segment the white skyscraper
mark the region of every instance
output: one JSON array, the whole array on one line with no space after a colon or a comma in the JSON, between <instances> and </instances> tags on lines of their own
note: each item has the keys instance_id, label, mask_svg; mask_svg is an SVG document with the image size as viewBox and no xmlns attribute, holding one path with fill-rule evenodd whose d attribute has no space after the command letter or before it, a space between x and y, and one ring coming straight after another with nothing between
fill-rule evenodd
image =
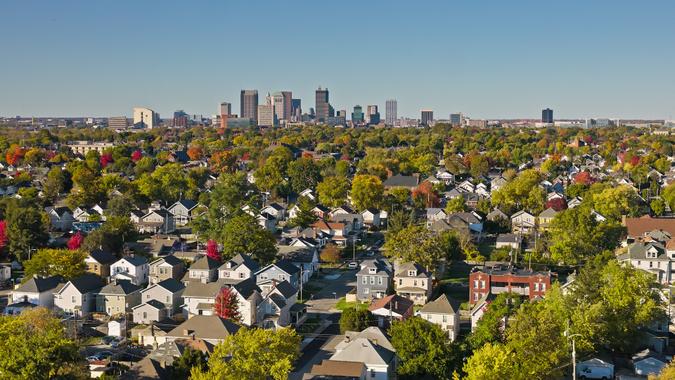
<instances>
[{"instance_id":1,"label":"white skyscraper","mask_svg":"<svg viewBox=\"0 0 675 380\"><path fill-rule=\"evenodd\" d=\"M385 121L386 125L390 126L394 126L396 124L397 116L397 102L395 99L391 99L386 101L385 108Z\"/></svg>"},{"instance_id":2,"label":"white skyscraper","mask_svg":"<svg viewBox=\"0 0 675 380\"><path fill-rule=\"evenodd\" d=\"M135 107L133 110L133 122L134 126L146 128L151 129L158 124L159 120L158 114L154 111L148 108L139 107Z\"/></svg>"}]
</instances>

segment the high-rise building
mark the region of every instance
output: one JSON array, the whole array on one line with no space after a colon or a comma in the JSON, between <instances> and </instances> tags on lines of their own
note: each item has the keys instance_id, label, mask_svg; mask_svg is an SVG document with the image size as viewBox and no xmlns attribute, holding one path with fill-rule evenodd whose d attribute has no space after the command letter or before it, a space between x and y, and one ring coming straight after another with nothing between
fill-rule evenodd
<instances>
[{"instance_id":1,"label":"high-rise building","mask_svg":"<svg viewBox=\"0 0 675 380\"><path fill-rule=\"evenodd\" d=\"M146 128L151 129L159 124L159 115L154 111L148 108L140 107L134 107L133 110L133 121L134 127L139 128Z\"/></svg>"},{"instance_id":2,"label":"high-rise building","mask_svg":"<svg viewBox=\"0 0 675 380\"><path fill-rule=\"evenodd\" d=\"M394 126L396 124L397 116L397 100L393 99L390 99L386 101L385 108L385 121L386 125L390 126Z\"/></svg>"},{"instance_id":3,"label":"high-rise building","mask_svg":"<svg viewBox=\"0 0 675 380\"><path fill-rule=\"evenodd\" d=\"M272 99L272 103L275 109L275 116L278 121L284 120L285 121L290 121L292 114L292 93L289 91L284 91L280 92L276 92L271 95Z\"/></svg>"},{"instance_id":4,"label":"high-rise building","mask_svg":"<svg viewBox=\"0 0 675 380\"><path fill-rule=\"evenodd\" d=\"M419 124L423 125L428 126L432 124L433 120L433 110L424 109L422 110L421 111L421 123Z\"/></svg>"},{"instance_id":5,"label":"high-rise building","mask_svg":"<svg viewBox=\"0 0 675 380\"><path fill-rule=\"evenodd\" d=\"M275 108L272 97L268 94L266 100L266 104L258 106L257 111L257 115L258 117L257 122L258 126L272 127L276 125L276 121Z\"/></svg>"},{"instance_id":6,"label":"high-rise building","mask_svg":"<svg viewBox=\"0 0 675 380\"><path fill-rule=\"evenodd\" d=\"M542 123L547 123L551 124L554 122L553 115L553 110L548 108L542 110L542 120L541 118Z\"/></svg>"},{"instance_id":7,"label":"high-rise building","mask_svg":"<svg viewBox=\"0 0 675 380\"><path fill-rule=\"evenodd\" d=\"M462 114L463 113L453 113L451 114L450 115L450 124L454 126L460 126L464 124L464 118Z\"/></svg>"},{"instance_id":8,"label":"high-rise building","mask_svg":"<svg viewBox=\"0 0 675 380\"><path fill-rule=\"evenodd\" d=\"M380 120L380 116L377 105L368 105L367 108L366 119L366 123L369 124L379 124Z\"/></svg>"},{"instance_id":9,"label":"high-rise building","mask_svg":"<svg viewBox=\"0 0 675 380\"><path fill-rule=\"evenodd\" d=\"M231 108L231 103L225 102L221 102L219 107L219 111L218 115L224 115L228 116L232 115Z\"/></svg>"},{"instance_id":10,"label":"high-rise building","mask_svg":"<svg viewBox=\"0 0 675 380\"><path fill-rule=\"evenodd\" d=\"M364 114L361 106L360 105L356 105L353 107L353 111L351 115L351 119L353 124L360 124L364 122Z\"/></svg>"},{"instance_id":11,"label":"high-rise building","mask_svg":"<svg viewBox=\"0 0 675 380\"><path fill-rule=\"evenodd\" d=\"M187 113L186 113L182 110L178 110L173 113L173 123L172 123L174 127L187 127L188 125L188 121L189 117Z\"/></svg>"},{"instance_id":12,"label":"high-rise building","mask_svg":"<svg viewBox=\"0 0 675 380\"><path fill-rule=\"evenodd\" d=\"M240 117L245 118L249 118L255 121L258 119L257 108L258 110L258 90L242 90L240 97Z\"/></svg>"},{"instance_id":13,"label":"high-rise building","mask_svg":"<svg viewBox=\"0 0 675 380\"><path fill-rule=\"evenodd\" d=\"M109 117L108 120L108 126L109 128L118 129L124 129L128 127L127 118L124 116L120 116L116 117Z\"/></svg>"},{"instance_id":14,"label":"high-rise building","mask_svg":"<svg viewBox=\"0 0 675 380\"><path fill-rule=\"evenodd\" d=\"M283 99L283 114L284 118L282 118L286 121L290 121L293 115L292 108L292 92L290 91L282 91Z\"/></svg>"},{"instance_id":15,"label":"high-rise building","mask_svg":"<svg viewBox=\"0 0 675 380\"><path fill-rule=\"evenodd\" d=\"M300 121L302 116L302 114L301 99L292 99L292 117L293 117L295 121Z\"/></svg>"},{"instance_id":16,"label":"high-rise building","mask_svg":"<svg viewBox=\"0 0 675 380\"><path fill-rule=\"evenodd\" d=\"M330 114L329 93L328 89L323 89L320 87L316 90L315 97L315 102L316 122L326 122Z\"/></svg>"}]
</instances>

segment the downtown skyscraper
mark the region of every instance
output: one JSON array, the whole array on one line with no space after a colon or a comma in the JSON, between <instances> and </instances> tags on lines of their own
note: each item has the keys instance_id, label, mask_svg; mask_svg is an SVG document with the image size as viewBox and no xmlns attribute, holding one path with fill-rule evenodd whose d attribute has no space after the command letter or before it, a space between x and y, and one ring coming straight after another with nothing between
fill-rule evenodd
<instances>
[{"instance_id":1,"label":"downtown skyscraper","mask_svg":"<svg viewBox=\"0 0 675 380\"><path fill-rule=\"evenodd\" d=\"M240 115L241 118L248 118L256 122L258 118L258 90L241 90L240 102L240 106L241 110Z\"/></svg>"},{"instance_id":2,"label":"downtown skyscraper","mask_svg":"<svg viewBox=\"0 0 675 380\"><path fill-rule=\"evenodd\" d=\"M396 124L397 116L397 100L393 99L388 99L390 100L386 100L385 107L385 124L389 126L393 126Z\"/></svg>"},{"instance_id":3,"label":"downtown skyscraper","mask_svg":"<svg viewBox=\"0 0 675 380\"><path fill-rule=\"evenodd\" d=\"M326 122L330 115L329 92L327 88L323 90L320 86L316 91L315 98L315 104L316 120L319 122Z\"/></svg>"}]
</instances>

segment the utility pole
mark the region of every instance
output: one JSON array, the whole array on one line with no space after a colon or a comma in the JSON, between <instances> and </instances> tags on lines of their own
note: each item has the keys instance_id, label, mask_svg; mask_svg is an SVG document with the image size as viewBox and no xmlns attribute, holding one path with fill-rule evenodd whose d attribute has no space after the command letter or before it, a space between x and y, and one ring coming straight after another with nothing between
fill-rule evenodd
<instances>
[{"instance_id":1,"label":"utility pole","mask_svg":"<svg viewBox=\"0 0 675 380\"><path fill-rule=\"evenodd\" d=\"M572 378L574 380L576 380L576 356L575 341L575 337L578 337L582 335L580 334L569 334L569 321L568 323L568 327L564 333L565 336L572 341L572 367L573 371Z\"/></svg>"},{"instance_id":2,"label":"utility pole","mask_svg":"<svg viewBox=\"0 0 675 380\"><path fill-rule=\"evenodd\" d=\"M304 299L303 298L303 269L304 267L301 263L300 268L300 300Z\"/></svg>"}]
</instances>

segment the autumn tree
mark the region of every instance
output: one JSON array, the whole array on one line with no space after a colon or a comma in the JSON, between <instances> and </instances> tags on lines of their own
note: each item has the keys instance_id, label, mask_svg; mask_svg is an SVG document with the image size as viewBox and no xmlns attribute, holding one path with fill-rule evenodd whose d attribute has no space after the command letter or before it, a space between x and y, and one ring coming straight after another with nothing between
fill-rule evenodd
<instances>
[{"instance_id":1,"label":"autumn tree","mask_svg":"<svg viewBox=\"0 0 675 380\"><path fill-rule=\"evenodd\" d=\"M34 275L38 275L42 277L56 276L60 276L68 280L72 279L84 274L86 265L84 261L87 255L84 251L79 250L57 249L39 249L36 253L32 255L31 259L24 262L25 279L28 279Z\"/></svg>"},{"instance_id":2,"label":"autumn tree","mask_svg":"<svg viewBox=\"0 0 675 380\"><path fill-rule=\"evenodd\" d=\"M68 240L67 245L68 249L71 250L78 250L81 246L84 239L83 234L79 231L78 231Z\"/></svg>"},{"instance_id":3,"label":"autumn tree","mask_svg":"<svg viewBox=\"0 0 675 380\"><path fill-rule=\"evenodd\" d=\"M341 256L340 249L334 244L328 244L321 250L320 257L321 261L329 263L339 263Z\"/></svg>"},{"instance_id":4,"label":"autumn tree","mask_svg":"<svg viewBox=\"0 0 675 380\"><path fill-rule=\"evenodd\" d=\"M0 252L6 247L8 242L7 231L7 224L5 220L0 220Z\"/></svg>"},{"instance_id":5,"label":"autumn tree","mask_svg":"<svg viewBox=\"0 0 675 380\"><path fill-rule=\"evenodd\" d=\"M412 194L413 201L417 204L423 205L426 208L434 207L438 207L440 200L438 195L434 189L432 184L428 181L424 181L413 190L411 194Z\"/></svg>"},{"instance_id":6,"label":"autumn tree","mask_svg":"<svg viewBox=\"0 0 675 380\"><path fill-rule=\"evenodd\" d=\"M324 178L324 180L317 185L317 192L320 203L329 207L337 207L341 205L346 201L349 190L349 181L344 177L333 176Z\"/></svg>"},{"instance_id":7,"label":"autumn tree","mask_svg":"<svg viewBox=\"0 0 675 380\"><path fill-rule=\"evenodd\" d=\"M217 261L221 261L222 258L220 253L218 249L218 245L216 241L212 239L208 239L206 247L206 251L207 257Z\"/></svg>"},{"instance_id":8,"label":"autumn tree","mask_svg":"<svg viewBox=\"0 0 675 380\"><path fill-rule=\"evenodd\" d=\"M14 166L18 164L24 156L25 152L24 148L16 144L12 144L7 151L5 156L6 162L10 165Z\"/></svg>"},{"instance_id":9,"label":"autumn tree","mask_svg":"<svg viewBox=\"0 0 675 380\"><path fill-rule=\"evenodd\" d=\"M234 172L237 158L231 150L222 150L224 151L214 152L212 155L209 162L211 170L217 173L230 173Z\"/></svg>"},{"instance_id":10,"label":"autumn tree","mask_svg":"<svg viewBox=\"0 0 675 380\"><path fill-rule=\"evenodd\" d=\"M242 319L239 310L239 306L237 296L235 292L231 288L223 287L215 298L214 309L214 313L222 318L229 319L233 321L238 322Z\"/></svg>"},{"instance_id":11,"label":"autumn tree","mask_svg":"<svg viewBox=\"0 0 675 380\"><path fill-rule=\"evenodd\" d=\"M372 207L376 208L380 205L384 191L384 187L381 181L378 177L370 175L356 175L352 182L351 194L352 202L358 210L364 210Z\"/></svg>"},{"instance_id":12,"label":"autumn tree","mask_svg":"<svg viewBox=\"0 0 675 380\"><path fill-rule=\"evenodd\" d=\"M203 149L201 145L191 144L193 145L190 145L187 151L187 154L190 160L195 161L199 160L202 158L203 154Z\"/></svg>"},{"instance_id":13,"label":"autumn tree","mask_svg":"<svg viewBox=\"0 0 675 380\"><path fill-rule=\"evenodd\" d=\"M142 157L143 159L143 155L141 150L134 150L131 155L130 157L131 159L134 163L138 162Z\"/></svg>"}]
</instances>

